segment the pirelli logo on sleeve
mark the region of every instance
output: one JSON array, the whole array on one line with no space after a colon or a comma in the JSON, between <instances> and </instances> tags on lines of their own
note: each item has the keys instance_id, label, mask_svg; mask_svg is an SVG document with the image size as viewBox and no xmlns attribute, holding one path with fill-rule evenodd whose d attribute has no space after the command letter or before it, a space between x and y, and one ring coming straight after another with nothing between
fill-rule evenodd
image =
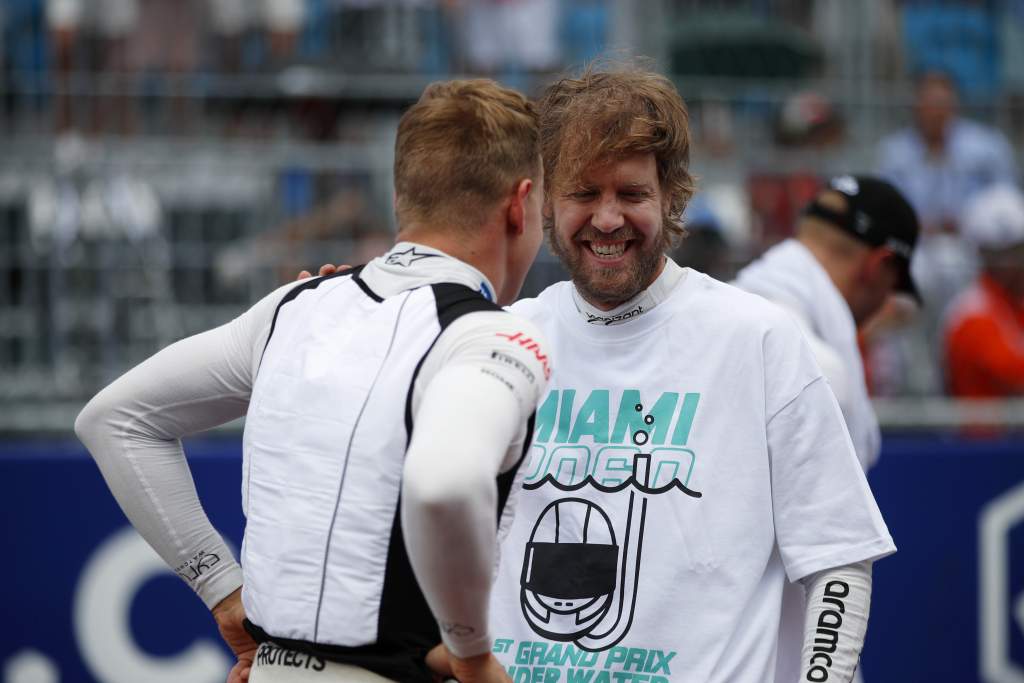
<instances>
[{"instance_id":1,"label":"pirelli logo on sleeve","mask_svg":"<svg viewBox=\"0 0 1024 683\"><path fill-rule=\"evenodd\" d=\"M535 383L536 379L534 373L523 363L515 357L503 352L495 350L491 354L491 359L499 362L509 367L514 369L526 377L531 384Z\"/></svg>"}]
</instances>

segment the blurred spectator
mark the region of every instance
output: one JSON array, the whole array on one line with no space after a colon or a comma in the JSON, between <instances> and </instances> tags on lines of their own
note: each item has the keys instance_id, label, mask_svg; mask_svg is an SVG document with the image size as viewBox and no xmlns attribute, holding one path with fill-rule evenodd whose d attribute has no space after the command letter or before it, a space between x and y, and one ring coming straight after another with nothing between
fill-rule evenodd
<instances>
[{"instance_id":1,"label":"blurred spectator","mask_svg":"<svg viewBox=\"0 0 1024 683\"><path fill-rule=\"evenodd\" d=\"M201 33L202 8L199 0L139 0L139 12L136 27L130 39L129 59L131 67L136 71L184 74L197 69L199 61L199 37Z\"/></svg>"},{"instance_id":2,"label":"blurred spectator","mask_svg":"<svg viewBox=\"0 0 1024 683\"><path fill-rule=\"evenodd\" d=\"M788 173L752 173L748 179L748 189L751 201L751 210L753 218L752 237L763 245L769 246L790 236L800 210L809 203L821 188L821 179L816 172Z\"/></svg>"},{"instance_id":3,"label":"blurred spectator","mask_svg":"<svg viewBox=\"0 0 1024 683\"><path fill-rule=\"evenodd\" d=\"M994 129L959 117L959 100L955 84L948 74L933 71L923 74L917 83L914 107L914 126L884 138L880 148L880 172L886 176L906 194L920 216L925 233L946 232L955 234L962 205L976 192L996 182L1015 182L1017 172L1011 147L1004 136Z\"/></svg>"},{"instance_id":4,"label":"blurred spectator","mask_svg":"<svg viewBox=\"0 0 1024 683\"><path fill-rule=\"evenodd\" d=\"M218 38L218 51L222 62L219 67L229 72L237 72L244 69L263 66L265 62L280 63L292 54L305 18L305 0L208 0L211 20L214 32ZM272 59L264 59L268 50ZM261 37L265 38L265 44L258 43Z\"/></svg>"},{"instance_id":5,"label":"blurred spectator","mask_svg":"<svg viewBox=\"0 0 1024 683\"><path fill-rule=\"evenodd\" d=\"M995 398L1024 394L1024 197L1015 186L1001 185L977 194L964 213L963 232L979 249L982 271L976 283L953 303L946 320L945 343L949 390L955 396L971 398Z\"/></svg>"},{"instance_id":6,"label":"blurred spectator","mask_svg":"<svg viewBox=\"0 0 1024 683\"><path fill-rule=\"evenodd\" d=\"M740 184L713 182L704 185L688 204L683 215L683 222L687 235L670 254L671 258L681 265L696 269L722 281L731 280L735 275L738 263L746 263L750 241L751 217L749 197L744 187Z\"/></svg>"},{"instance_id":7,"label":"blurred spectator","mask_svg":"<svg viewBox=\"0 0 1024 683\"><path fill-rule=\"evenodd\" d=\"M720 279L726 267L729 250L720 221L705 193L701 192L695 195L686 208L683 219L686 230L686 236L671 253L671 258L681 265L690 267Z\"/></svg>"},{"instance_id":8,"label":"blurred spectator","mask_svg":"<svg viewBox=\"0 0 1024 683\"><path fill-rule=\"evenodd\" d=\"M959 100L954 83L947 74L932 72L923 75L917 85L914 109L914 125L884 139L880 148L880 174L892 181L908 198L920 217L923 230L922 240L913 264L915 278L919 285L926 305L920 339L913 343L918 349L908 348L908 363L921 363L920 348L937 338L942 304L951 300L970 284L977 269L973 251L959 236L959 219L964 205L981 190L994 184L1016 182L1017 172L1011 146L998 130L958 117ZM936 354L927 370L913 370L922 383L913 390L927 392L941 391L940 360Z\"/></svg>"},{"instance_id":9,"label":"blurred spectator","mask_svg":"<svg viewBox=\"0 0 1024 683\"><path fill-rule=\"evenodd\" d=\"M495 73L543 72L558 67L560 56L558 38L559 4L554 0L464 0L461 4L461 32L469 69L476 72Z\"/></svg>"},{"instance_id":10,"label":"blurred spectator","mask_svg":"<svg viewBox=\"0 0 1024 683\"><path fill-rule=\"evenodd\" d=\"M129 67L128 50L129 38L136 29L139 18L139 0L47 0L46 11L49 28L53 67L58 80L56 126L59 132L82 124L80 112L73 110L72 103L85 102L93 105L85 113L85 128L92 131L111 129L125 133L133 127L130 110L116 92L79 91L83 81L71 78L86 73L124 73Z\"/></svg>"},{"instance_id":11,"label":"blurred spectator","mask_svg":"<svg viewBox=\"0 0 1024 683\"><path fill-rule=\"evenodd\" d=\"M896 291L917 295L909 270L910 260L920 228L910 203L891 185L872 177L836 177L813 199L796 225L796 236L777 245L739 272L735 284L778 304L793 315L803 332L840 405L857 456L865 472L876 462L882 446L878 421L869 398L857 333L857 329L873 317ZM782 624L803 622L804 593L789 583L783 593ZM799 658L782 656L787 652L797 652L796 643L780 642L775 681L793 681L800 678ZM780 640L803 629L780 628Z\"/></svg>"},{"instance_id":12,"label":"blurred spectator","mask_svg":"<svg viewBox=\"0 0 1024 683\"><path fill-rule=\"evenodd\" d=\"M835 146L842 142L844 131L844 122L838 110L830 99L818 93L807 91L787 97L779 110L775 125L775 136L778 143L784 146L822 148Z\"/></svg>"},{"instance_id":13,"label":"blurred spectator","mask_svg":"<svg viewBox=\"0 0 1024 683\"><path fill-rule=\"evenodd\" d=\"M812 7L811 32L820 42L825 54L825 74L830 77L837 77L845 79L866 78L892 79L904 76L901 24L894 0L861 0L855 3L844 0L815 0ZM858 30L850 30L855 25Z\"/></svg>"},{"instance_id":14,"label":"blurred spectator","mask_svg":"<svg viewBox=\"0 0 1024 683\"><path fill-rule=\"evenodd\" d=\"M774 301L792 313L800 323L822 369L831 384L845 416L858 457L865 470L877 460L880 446L879 426L869 400L857 331L878 313L894 292L918 295L909 271L910 260L919 234L918 220L906 199L889 183L867 176L839 176L815 196L798 221L795 237L781 242L738 273L735 285Z\"/></svg>"}]
</instances>

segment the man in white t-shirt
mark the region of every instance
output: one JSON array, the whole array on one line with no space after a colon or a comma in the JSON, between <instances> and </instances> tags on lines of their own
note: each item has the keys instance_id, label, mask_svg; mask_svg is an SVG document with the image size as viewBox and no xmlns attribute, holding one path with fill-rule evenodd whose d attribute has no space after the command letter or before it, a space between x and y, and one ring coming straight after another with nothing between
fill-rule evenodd
<instances>
[{"instance_id":1,"label":"man in white t-shirt","mask_svg":"<svg viewBox=\"0 0 1024 683\"><path fill-rule=\"evenodd\" d=\"M858 459L866 472L877 460L881 444L879 425L869 398L856 330L882 309L892 293L903 292L920 301L910 273L910 262L919 232L916 214L904 196L892 185L874 177L845 175L833 178L808 206L796 227L796 236L779 243L738 273L735 285L765 297L794 315L841 407ZM798 639L805 612L804 592L800 586L788 585L785 591L777 677L781 680L794 680L801 663L786 639Z\"/></svg>"},{"instance_id":2,"label":"man in white t-shirt","mask_svg":"<svg viewBox=\"0 0 1024 683\"><path fill-rule=\"evenodd\" d=\"M763 683L775 677L782 593L787 582L801 581L809 593L800 680L850 681L863 643L869 604L871 562L896 550L866 483L835 399L791 315L763 299L674 264L665 257L694 184L688 170L689 136L686 108L672 85L659 75L629 68L563 79L548 89L541 101L541 127L547 187L546 222L550 245L573 277L511 307L541 327L560 363L538 410L535 437L492 598L493 650L515 681Z\"/></svg>"},{"instance_id":3,"label":"man in white t-shirt","mask_svg":"<svg viewBox=\"0 0 1024 683\"><path fill-rule=\"evenodd\" d=\"M694 184L688 170L689 136L686 108L672 85L660 75L628 68L612 72L593 71L555 83L541 99L541 129L547 193L545 216L550 245L573 277L511 307L540 327L560 362L537 413L535 437L503 550L492 602L493 651L515 681L793 683L776 678L783 591L788 582L800 582L807 592L806 632L783 642L802 643L800 680L847 683L854 674L866 629L873 561L896 550L868 487L835 398L791 314L764 299L675 264L665 257Z\"/></svg>"},{"instance_id":4,"label":"man in white t-shirt","mask_svg":"<svg viewBox=\"0 0 1024 683\"><path fill-rule=\"evenodd\" d=\"M238 659L228 682L283 683L310 681L433 681L425 655L443 640L442 660L464 681L499 683L509 678L493 655L488 613L500 519L532 434L533 414L550 375L549 352L537 327L499 308L515 299L541 241L542 172L536 109L524 97L489 80L434 83L402 118L395 143L395 181L399 244L359 269L280 287L233 321L168 347L106 387L83 409L74 426L132 524L210 609ZM247 415L243 447L243 506L247 521L240 565L202 512L179 437Z\"/></svg>"},{"instance_id":5,"label":"man in white t-shirt","mask_svg":"<svg viewBox=\"0 0 1024 683\"><path fill-rule=\"evenodd\" d=\"M879 426L869 399L856 331L881 310L892 294L903 293L920 302L920 296L910 274L910 262L920 230L914 209L899 191L889 183L869 176L845 176L834 177L806 208L796 227L795 236L774 246L738 273L735 284L745 290L764 296L793 314L811 345L817 361L829 381L841 407L859 459L866 472L876 462L880 448Z\"/></svg>"}]
</instances>

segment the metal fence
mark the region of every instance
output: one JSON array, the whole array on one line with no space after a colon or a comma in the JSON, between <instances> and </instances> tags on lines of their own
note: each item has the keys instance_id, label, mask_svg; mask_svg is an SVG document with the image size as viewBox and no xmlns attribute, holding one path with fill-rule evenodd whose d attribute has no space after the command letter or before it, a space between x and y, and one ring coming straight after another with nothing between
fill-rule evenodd
<instances>
[{"instance_id":1,"label":"metal fence","mask_svg":"<svg viewBox=\"0 0 1024 683\"><path fill-rule=\"evenodd\" d=\"M48 24L43 0L10 0L2 5L0 99L0 430L66 430L80 404L106 382L171 341L224 322L273 288L323 261L360 262L383 250L392 235L390 156L397 117L430 80L479 68L479 57L467 43L473 3L398 2L358 3L309 0L286 57L274 51L273 36L251 26L228 41L221 40L206 5L197 0L176 5L193 21L192 56L182 64L120 60L118 40L98 40L83 27L71 40ZM648 54L656 67L671 74L689 104L694 137L694 167L706 197L726 197L726 242L706 248L696 232L680 257L725 278L789 228L788 220L825 174L872 171L882 135L909 123L915 54L914 13L921 7L960 10L958 3L851 3L826 0L667 1L528 0L554 7L556 57L529 63L506 56L489 67L490 74L535 93L561 69L595 54ZM984 75L987 31L1001 29L999 83L964 92L966 114L1001 128L1020 151L1024 146L1024 103L1012 60L1018 3L1006 1L960 17L974 31L942 39L943 24L930 30L947 52L980 52L965 61ZM527 295L565 275L544 252L527 283ZM786 112L822 106L834 125L820 135ZM958 409L927 406L916 423L957 423ZM882 406L894 425L915 423L913 402ZM756 199L767 186L779 216L761 213ZM936 390L933 376L909 388L918 394ZM915 357L927 366L933 351L926 349ZM1001 411L999 421L1013 422L1016 412ZM144 13L160 0L138 0Z\"/></svg>"}]
</instances>

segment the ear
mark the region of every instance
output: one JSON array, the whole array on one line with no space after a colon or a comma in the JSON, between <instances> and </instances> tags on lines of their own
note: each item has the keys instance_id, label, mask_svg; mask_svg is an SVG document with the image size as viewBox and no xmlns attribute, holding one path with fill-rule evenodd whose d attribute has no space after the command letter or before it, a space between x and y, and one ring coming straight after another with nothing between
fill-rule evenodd
<instances>
[{"instance_id":1,"label":"ear","mask_svg":"<svg viewBox=\"0 0 1024 683\"><path fill-rule=\"evenodd\" d=\"M530 192L533 186L533 181L528 178L523 178L516 186L511 196L507 212L507 228L511 235L519 235L525 233L525 228L527 200Z\"/></svg>"}]
</instances>

